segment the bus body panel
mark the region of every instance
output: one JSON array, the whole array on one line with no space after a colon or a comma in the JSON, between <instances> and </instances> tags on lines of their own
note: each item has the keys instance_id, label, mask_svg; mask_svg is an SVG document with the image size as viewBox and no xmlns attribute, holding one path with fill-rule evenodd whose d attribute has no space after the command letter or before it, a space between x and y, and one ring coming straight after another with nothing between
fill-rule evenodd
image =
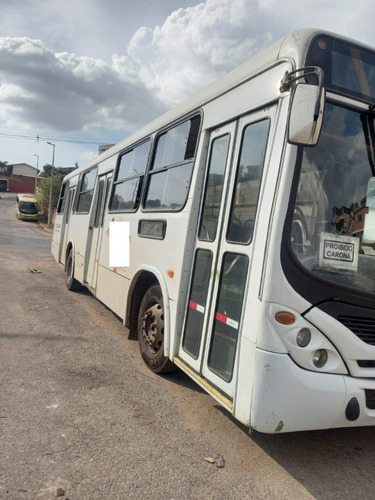
<instances>
[{"instance_id":1,"label":"bus body panel","mask_svg":"<svg viewBox=\"0 0 375 500\"><path fill-rule=\"evenodd\" d=\"M365 344L333 318L316 307L293 288L284 272L281 259L282 246L299 148L287 143L288 116L291 103L291 89L279 90L285 74L303 66L312 40L320 32L305 30L290 35L112 148L87 165L68 175L64 181L79 189L82 176L97 166L97 177L89 213L76 213L78 193L70 217L57 214L52 246L54 258L63 264L69 248L74 250L74 278L85 285L135 333L140 300L149 286L159 283L164 301L164 354L180 366L240 421L261 432L273 433L356 425L374 425L375 412L366 408L365 390L375 391L375 382L364 377L375 377L375 366L359 367L358 359L375 363L375 348ZM104 208L102 228L96 230L93 225L98 204L99 182L114 172L112 184L116 182L116 167L120 158L147 139L152 143L151 157L159 137L168 130L199 114L201 119L198 143L186 201L180 211L145 210L141 201L133 212L110 211L108 198ZM210 158L214 142L227 134L230 138L225 169L221 176L223 198L210 208L217 212L218 232L213 240L198 233L203 215ZM109 266L109 223L118 221L129 221L130 266L115 268ZM270 123L263 165L241 165L243 139L251 126L266 121ZM250 193L255 179L250 177L241 185L236 177L241 168L250 170L253 166L262 168L254 212L254 220L241 218L253 201L246 201L245 182ZM194 275L196 262L205 262L202 256L209 256L206 306L190 300L192 289L207 268ZM197 350L188 348L184 337L190 309L204 314ZM253 222L252 240L238 241L229 234L233 206L239 207L240 226L244 228L246 222ZM296 337L305 330L309 330L313 339L309 346L296 346ZM315 364L318 350L329 352L329 363L323 368ZM231 367L219 366L224 349L230 351ZM282 324L277 319L280 311L293 318L292 324ZM159 228L156 236L143 230L154 225ZM146 169L143 183L153 175ZM239 261L243 272L233 273Z\"/></svg>"},{"instance_id":2,"label":"bus body panel","mask_svg":"<svg viewBox=\"0 0 375 500\"><path fill-rule=\"evenodd\" d=\"M252 398L251 419L250 426L259 432L272 433L339 427L347 424L345 417L345 407L350 398L347 394L344 376L310 372L300 369L290 358L287 354L277 354L257 349L255 354L254 377L254 388Z\"/></svg>"},{"instance_id":3,"label":"bus body panel","mask_svg":"<svg viewBox=\"0 0 375 500\"><path fill-rule=\"evenodd\" d=\"M69 239L74 242L75 251L74 252L74 276L79 282L84 283L84 270L85 260L86 242L88 231L89 214L81 216L80 224L81 230L73 232L69 235Z\"/></svg>"},{"instance_id":4,"label":"bus body panel","mask_svg":"<svg viewBox=\"0 0 375 500\"><path fill-rule=\"evenodd\" d=\"M264 106L269 106L272 101L276 101L280 95L280 82L287 71L291 71L293 67L292 61L284 61L284 60L264 69L258 76L250 78L246 82L235 88L229 93L223 95L209 103L204 108L204 128L210 130L234 118L243 116Z\"/></svg>"},{"instance_id":5,"label":"bus body panel","mask_svg":"<svg viewBox=\"0 0 375 500\"><path fill-rule=\"evenodd\" d=\"M125 296L129 288L129 279L119 274L100 265L98 266L98 286L95 294L98 299L113 310L114 313L124 320L125 314L126 303Z\"/></svg>"},{"instance_id":6,"label":"bus body panel","mask_svg":"<svg viewBox=\"0 0 375 500\"><path fill-rule=\"evenodd\" d=\"M367 379L356 379L348 376L309 372L298 367L287 354L277 354L257 349L255 359L254 389L251 413L251 427L261 432L268 433L273 433L346 427L369 426L375 424L375 411L367 409L364 394L365 389L375 391L375 381ZM360 409L358 419L350 421L346 414L348 405L354 397L358 400Z\"/></svg>"}]
</instances>

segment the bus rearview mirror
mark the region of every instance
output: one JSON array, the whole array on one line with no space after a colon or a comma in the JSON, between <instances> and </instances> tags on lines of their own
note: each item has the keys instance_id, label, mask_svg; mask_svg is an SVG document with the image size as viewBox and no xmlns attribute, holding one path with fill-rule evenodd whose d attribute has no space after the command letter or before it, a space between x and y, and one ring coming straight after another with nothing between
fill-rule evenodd
<instances>
[{"instance_id":1,"label":"bus rearview mirror","mask_svg":"<svg viewBox=\"0 0 375 500\"><path fill-rule=\"evenodd\" d=\"M298 145L313 146L317 144L321 131L324 113L325 101L325 90L323 87L304 83L299 83L294 89L289 117L288 138L289 143Z\"/></svg>"}]
</instances>

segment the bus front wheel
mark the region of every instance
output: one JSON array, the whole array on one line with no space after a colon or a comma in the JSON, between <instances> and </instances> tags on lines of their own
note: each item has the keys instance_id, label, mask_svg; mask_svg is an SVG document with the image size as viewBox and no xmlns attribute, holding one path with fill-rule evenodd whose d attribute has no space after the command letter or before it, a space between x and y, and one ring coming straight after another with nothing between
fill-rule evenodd
<instances>
[{"instance_id":1,"label":"bus front wheel","mask_svg":"<svg viewBox=\"0 0 375 500\"><path fill-rule=\"evenodd\" d=\"M65 268L66 276L66 285L69 291L77 291L81 289L82 287L80 283L74 278L73 254L73 249L70 249L66 262Z\"/></svg>"},{"instance_id":2,"label":"bus front wheel","mask_svg":"<svg viewBox=\"0 0 375 500\"><path fill-rule=\"evenodd\" d=\"M143 298L141 304L138 317L138 341L141 354L144 361L151 370L156 373L164 373L172 371L176 369L175 365L164 355L164 316L162 292L159 285L153 285L148 289Z\"/></svg>"}]
</instances>

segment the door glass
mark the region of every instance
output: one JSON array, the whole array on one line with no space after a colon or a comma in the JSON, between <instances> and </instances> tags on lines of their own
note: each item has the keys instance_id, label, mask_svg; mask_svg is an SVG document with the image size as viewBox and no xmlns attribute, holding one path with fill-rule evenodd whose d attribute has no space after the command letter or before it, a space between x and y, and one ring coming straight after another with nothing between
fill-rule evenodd
<instances>
[{"instance_id":1,"label":"door glass","mask_svg":"<svg viewBox=\"0 0 375 500\"><path fill-rule=\"evenodd\" d=\"M203 328L203 323L207 300L208 289L210 277L212 260L212 252L205 250L197 250L193 274L187 314L185 329L183 340L183 349L189 353L194 359L198 358Z\"/></svg>"},{"instance_id":2,"label":"door glass","mask_svg":"<svg viewBox=\"0 0 375 500\"><path fill-rule=\"evenodd\" d=\"M214 241L216 237L218 220L221 202L223 187L225 168L227 160L230 136L228 134L213 140L208 170L208 176L204 201L203 212L199 232L199 239L207 241Z\"/></svg>"},{"instance_id":3,"label":"door glass","mask_svg":"<svg viewBox=\"0 0 375 500\"><path fill-rule=\"evenodd\" d=\"M248 264L248 257L246 256L234 253L226 253L223 258L218 297L208 361L208 367L221 378L229 382L232 378L239 327L243 303Z\"/></svg>"},{"instance_id":4,"label":"door glass","mask_svg":"<svg viewBox=\"0 0 375 500\"><path fill-rule=\"evenodd\" d=\"M104 179L100 181L99 185L98 198L95 215L94 226L95 228L99 227L100 216L103 209L103 195L104 183Z\"/></svg>"},{"instance_id":5,"label":"door glass","mask_svg":"<svg viewBox=\"0 0 375 500\"><path fill-rule=\"evenodd\" d=\"M65 225L67 225L69 221L71 212L72 210L73 201L75 193L75 188L72 188L69 190L68 203L66 215L66 220Z\"/></svg>"},{"instance_id":6,"label":"door glass","mask_svg":"<svg viewBox=\"0 0 375 500\"><path fill-rule=\"evenodd\" d=\"M232 202L231 212L227 235L227 240L236 243L250 243L252 237L259 193L266 149L270 120L266 119L249 125L244 129L242 138L241 151L236 174L236 180Z\"/></svg>"}]
</instances>

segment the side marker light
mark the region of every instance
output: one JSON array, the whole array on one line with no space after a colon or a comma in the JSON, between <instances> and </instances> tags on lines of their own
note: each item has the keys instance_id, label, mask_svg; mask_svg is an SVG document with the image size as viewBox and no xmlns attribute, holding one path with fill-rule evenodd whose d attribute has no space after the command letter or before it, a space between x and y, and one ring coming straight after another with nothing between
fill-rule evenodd
<instances>
[{"instance_id":1,"label":"side marker light","mask_svg":"<svg viewBox=\"0 0 375 500\"><path fill-rule=\"evenodd\" d=\"M290 325L294 323L295 321L295 317L292 313L284 311L280 311L282 312L278 312L275 316L276 321L277 321L281 324L286 325Z\"/></svg>"}]
</instances>

